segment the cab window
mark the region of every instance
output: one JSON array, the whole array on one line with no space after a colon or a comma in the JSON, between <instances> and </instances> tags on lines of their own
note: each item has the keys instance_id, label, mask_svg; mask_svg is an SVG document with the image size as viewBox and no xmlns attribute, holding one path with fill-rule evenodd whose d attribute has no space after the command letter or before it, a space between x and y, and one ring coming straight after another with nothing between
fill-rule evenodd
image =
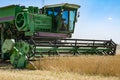
<instances>
[{"instance_id":1,"label":"cab window","mask_svg":"<svg viewBox=\"0 0 120 80\"><path fill-rule=\"evenodd\" d=\"M56 7L55 9L54 7L54 16L55 16L59 15L57 14L61 12L61 8L60 7Z\"/></svg>"},{"instance_id":2,"label":"cab window","mask_svg":"<svg viewBox=\"0 0 120 80\"><path fill-rule=\"evenodd\" d=\"M48 10L47 8L47 13L48 15L52 15L53 13L53 11L50 7Z\"/></svg>"},{"instance_id":3,"label":"cab window","mask_svg":"<svg viewBox=\"0 0 120 80\"><path fill-rule=\"evenodd\" d=\"M75 11L70 11L70 15L69 26L69 31L73 31L74 27L74 24L76 11L74 10Z\"/></svg>"}]
</instances>

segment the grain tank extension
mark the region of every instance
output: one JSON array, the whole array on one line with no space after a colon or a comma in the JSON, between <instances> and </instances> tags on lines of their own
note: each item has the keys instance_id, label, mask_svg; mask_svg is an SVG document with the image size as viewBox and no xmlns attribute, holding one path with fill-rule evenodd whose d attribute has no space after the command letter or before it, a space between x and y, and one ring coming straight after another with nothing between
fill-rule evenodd
<instances>
[{"instance_id":1,"label":"grain tank extension","mask_svg":"<svg viewBox=\"0 0 120 80\"><path fill-rule=\"evenodd\" d=\"M111 40L100 40L80 39L70 39L72 35L74 32L75 27L75 23L77 20L77 10L81 7L78 5L74 4L62 3L64 4L47 5L42 8L35 7L31 6L27 7L18 5L11 5L3 7L0 8L0 56L2 60L2 61L9 60L10 60L11 64L16 68L25 68L28 63L31 59L36 57L53 56L59 56L65 54L70 55L89 54L110 55L114 55L116 52L116 44Z\"/></svg>"}]
</instances>

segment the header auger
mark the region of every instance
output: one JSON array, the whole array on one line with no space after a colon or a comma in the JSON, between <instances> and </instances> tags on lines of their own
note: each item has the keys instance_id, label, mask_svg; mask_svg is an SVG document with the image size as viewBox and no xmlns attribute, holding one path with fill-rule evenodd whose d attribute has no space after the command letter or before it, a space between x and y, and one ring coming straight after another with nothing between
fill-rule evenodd
<instances>
[{"instance_id":1,"label":"header auger","mask_svg":"<svg viewBox=\"0 0 120 80\"><path fill-rule=\"evenodd\" d=\"M69 55L91 54L108 55L114 55L116 52L116 44L111 40L99 40L79 39L70 39L72 34L73 32L74 34L75 23L77 20L77 10L81 7L78 5L74 4L62 3L64 4L48 5L47 5L40 9L37 7L30 6L28 7L17 5L13 5L2 7L0 9L0 50L1 54L0 54L2 61L9 60L10 60L11 64L16 68L25 68L28 63L32 58L39 57L50 56L55 55L60 56L64 54Z\"/></svg>"}]
</instances>

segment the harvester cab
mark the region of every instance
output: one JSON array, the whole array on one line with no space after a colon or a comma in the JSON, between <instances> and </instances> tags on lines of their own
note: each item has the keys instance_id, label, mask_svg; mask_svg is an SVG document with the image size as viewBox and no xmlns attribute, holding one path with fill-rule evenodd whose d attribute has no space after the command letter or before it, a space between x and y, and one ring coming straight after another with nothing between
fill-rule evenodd
<instances>
[{"instance_id":1,"label":"harvester cab","mask_svg":"<svg viewBox=\"0 0 120 80\"><path fill-rule=\"evenodd\" d=\"M60 33L66 33L70 34L74 32L74 30L76 19L77 11L79 7L80 9L80 6L75 4L72 4L64 3L62 4L51 5L47 5L44 7L44 11L47 15L52 16L52 20L53 18L52 22L54 23L53 26L53 31Z\"/></svg>"}]
</instances>

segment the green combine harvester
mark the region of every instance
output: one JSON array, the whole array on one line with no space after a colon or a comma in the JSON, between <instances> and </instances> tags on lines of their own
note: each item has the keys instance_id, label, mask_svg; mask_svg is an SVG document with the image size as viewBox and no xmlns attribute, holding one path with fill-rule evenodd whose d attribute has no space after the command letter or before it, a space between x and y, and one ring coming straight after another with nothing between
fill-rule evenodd
<instances>
[{"instance_id":1,"label":"green combine harvester","mask_svg":"<svg viewBox=\"0 0 120 80\"><path fill-rule=\"evenodd\" d=\"M0 7L0 57L2 61L9 60L10 60L11 64L16 68L25 68L29 61L33 59L34 58L48 56L53 56L72 55L90 54L107 55L115 55L116 51L116 44L111 40L100 40L80 39L70 39L72 34L74 33L75 26L75 22L77 22L77 15L78 17L77 10L81 7L78 5L74 4L62 3L64 4L48 5L47 5L42 8L35 7L31 6L27 7L18 5L11 5L3 7Z\"/></svg>"}]
</instances>

